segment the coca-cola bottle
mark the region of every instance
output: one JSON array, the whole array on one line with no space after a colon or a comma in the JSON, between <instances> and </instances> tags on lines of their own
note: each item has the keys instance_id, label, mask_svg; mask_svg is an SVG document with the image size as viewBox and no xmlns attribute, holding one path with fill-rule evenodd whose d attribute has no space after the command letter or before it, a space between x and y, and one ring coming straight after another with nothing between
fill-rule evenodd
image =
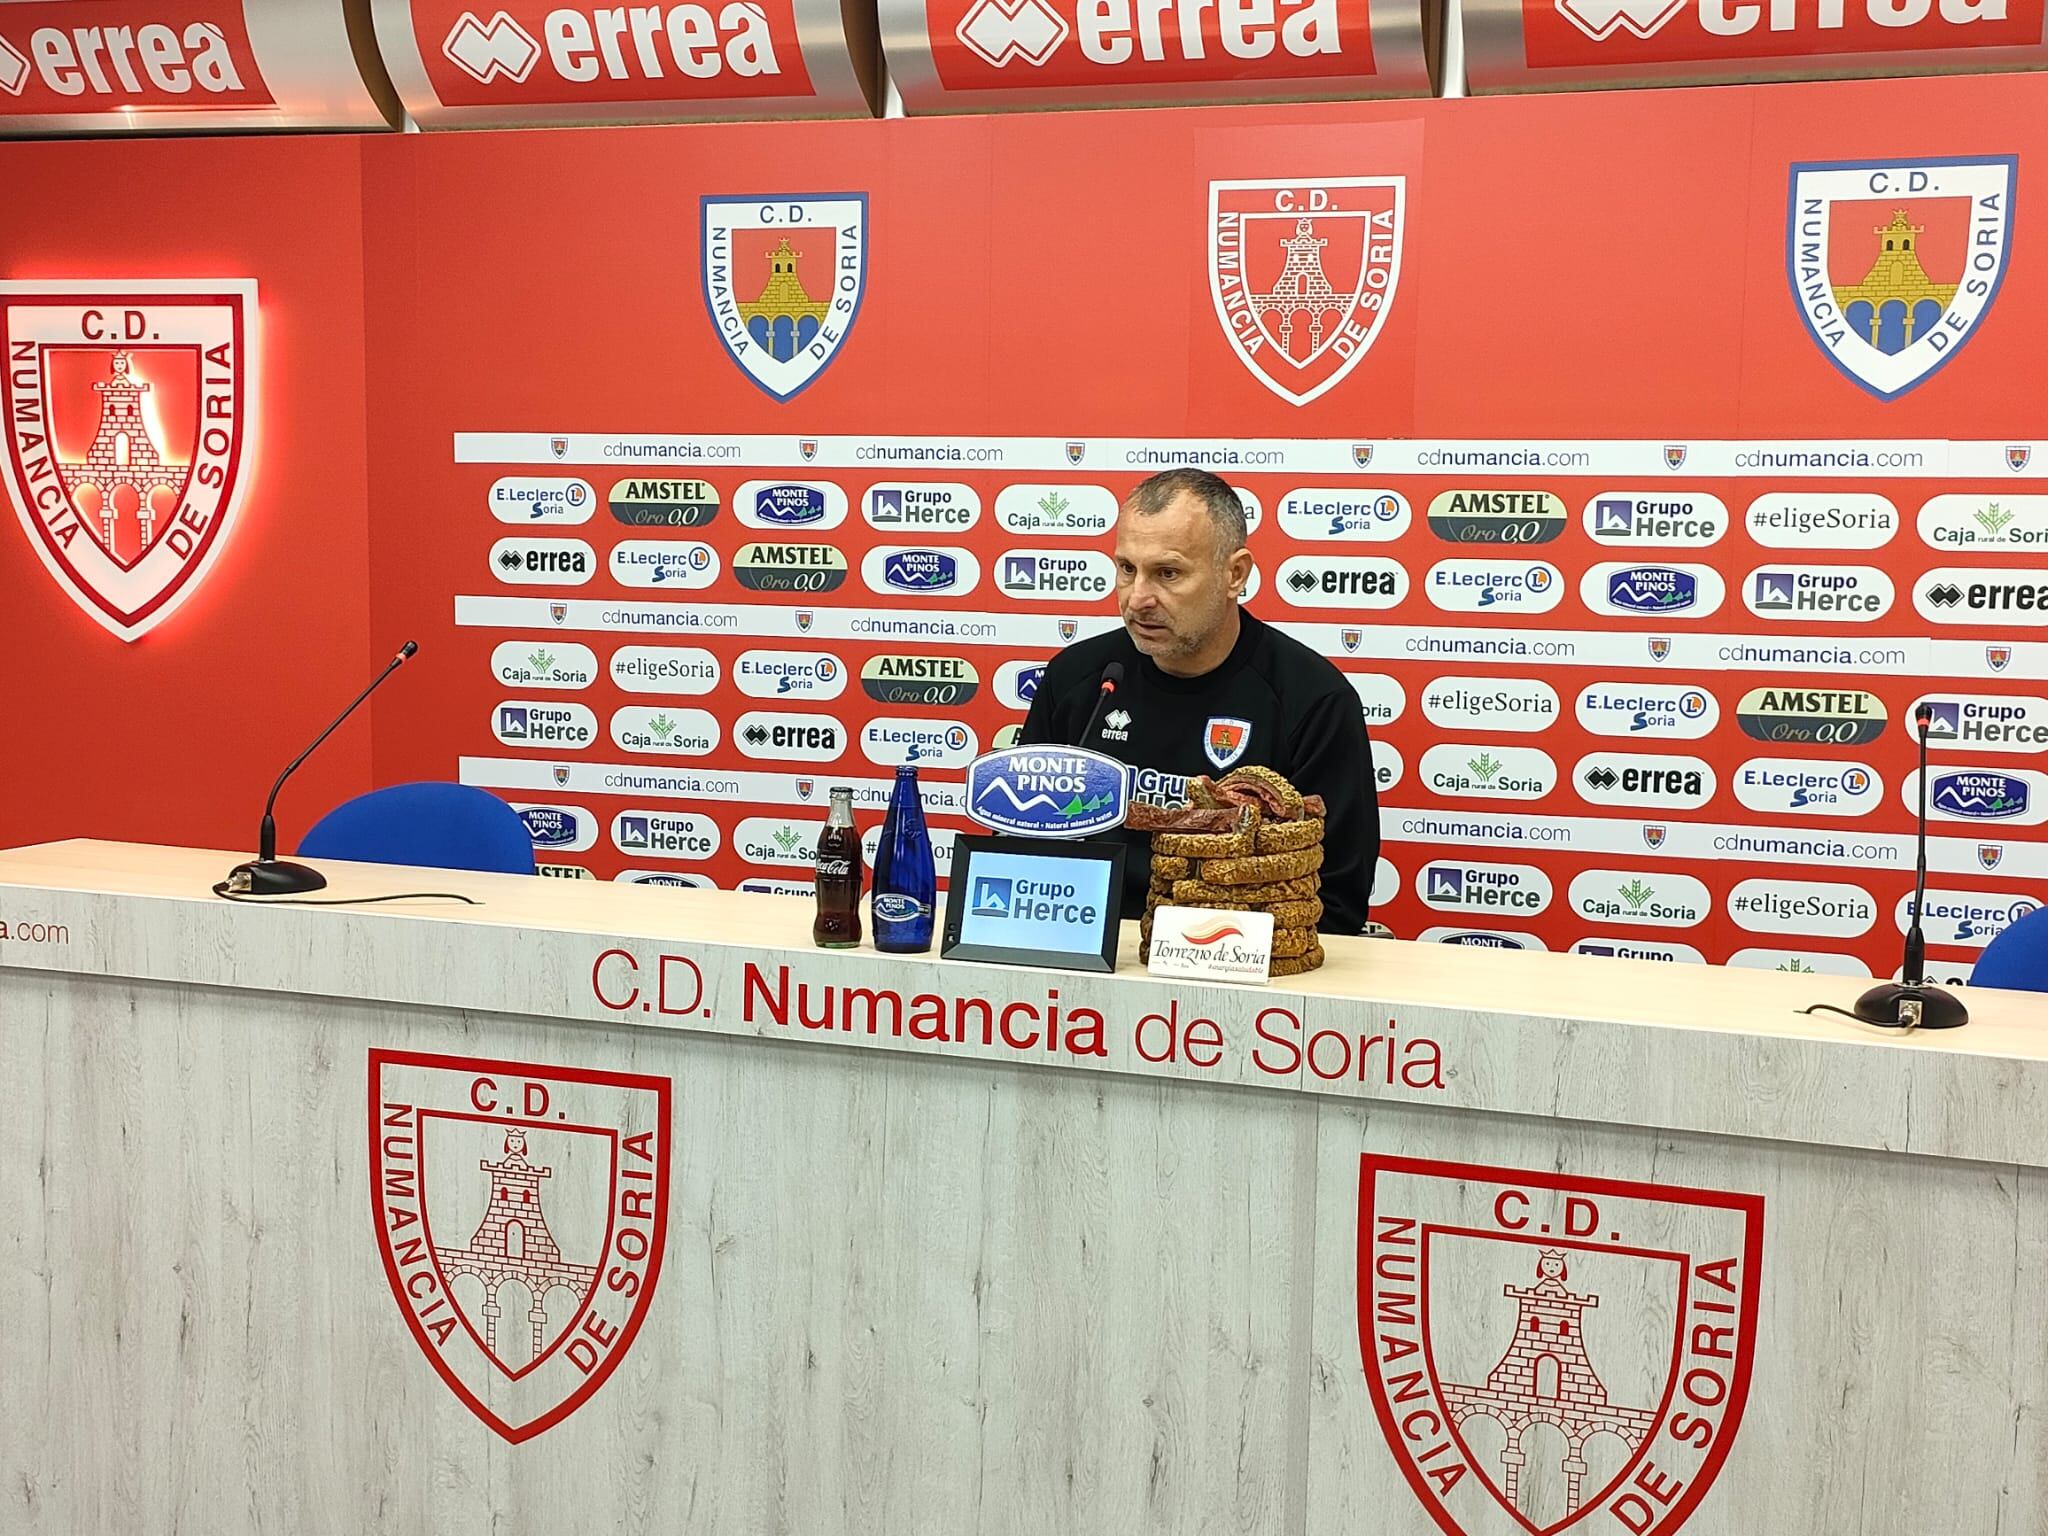
<instances>
[{"instance_id":1,"label":"coca-cola bottle","mask_svg":"<svg viewBox=\"0 0 2048 1536\"><path fill-rule=\"evenodd\" d=\"M934 850L923 813L915 765L907 763L897 769L892 795L877 851L872 912L877 950L898 953L919 953L932 948L936 891Z\"/></svg>"},{"instance_id":2,"label":"coca-cola bottle","mask_svg":"<svg viewBox=\"0 0 2048 1536\"><path fill-rule=\"evenodd\" d=\"M862 849L852 813L852 788L834 786L830 792L830 812L816 849L815 878L817 907L813 931L814 944L828 948L854 948L863 938L859 908L863 879Z\"/></svg>"}]
</instances>

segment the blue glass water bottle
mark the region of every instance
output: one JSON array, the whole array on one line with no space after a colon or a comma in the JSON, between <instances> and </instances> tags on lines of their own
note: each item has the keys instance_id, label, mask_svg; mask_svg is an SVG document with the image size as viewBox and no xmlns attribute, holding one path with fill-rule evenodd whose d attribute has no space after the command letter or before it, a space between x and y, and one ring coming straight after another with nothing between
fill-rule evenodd
<instances>
[{"instance_id":1,"label":"blue glass water bottle","mask_svg":"<svg viewBox=\"0 0 2048 1536\"><path fill-rule=\"evenodd\" d=\"M875 860L871 911L875 948L891 953L918 953L930 950L933 941L936 882L934 851L922 808L915 765L905 764L898 768Z\"/></svg>"}]
</instances>

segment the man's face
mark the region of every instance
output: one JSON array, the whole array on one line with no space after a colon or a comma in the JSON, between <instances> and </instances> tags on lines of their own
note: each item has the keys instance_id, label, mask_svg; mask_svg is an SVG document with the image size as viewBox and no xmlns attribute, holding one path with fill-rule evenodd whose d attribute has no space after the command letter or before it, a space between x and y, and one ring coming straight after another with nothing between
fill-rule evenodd
<instances>
[{"instance_id":1,"label":"man's face","mask_svg":"<svg viewBox=\"0 0 2048 1536\"><path fill-rule=\"evenodd\" d=\"M1226 560L1218 553L1214 523L1196 498L1182 494L1157 513L1125 516L1119 520L1115 554L1120 615L1138 650L1156 660L1170 661L1198 653L1225 621L1250 566L1250 551L1241 549Z\"/></svg>"}]
</instances>

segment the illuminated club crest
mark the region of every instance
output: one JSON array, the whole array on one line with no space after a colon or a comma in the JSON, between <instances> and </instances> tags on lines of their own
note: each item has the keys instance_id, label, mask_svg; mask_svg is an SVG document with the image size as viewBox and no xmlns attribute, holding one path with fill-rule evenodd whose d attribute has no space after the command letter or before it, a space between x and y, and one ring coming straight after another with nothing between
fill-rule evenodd
<instances>
[{"instance_id":1,"label":"illuminated club crest","mask_svg":"<svg viewBox=\"0 0 2048 1536\"><path fill-rule=\"evenodd\" d=\"M1405 177L1346 177L1316 181L1222 181L1210 183L1208 260L1211 290L1219 323L1240 361L1272 392L1296 405L1305 405L1338 384L1377 341L1395 297L1404 235Z\"/></svg>"},{"instance_id":2,"label":"illuminated club crest","mask_svg":"<svg viewBox=\"0 0 2048 1536\"><path fill-rule=\"evenodd\" d=\"M1384 1437L1414 1496L1447 1536L1587 1536L1608 1531L1673 1536L1707 1497L1741 1425L1755 1355L1764 1224L1762 1196L1366 1154L1361 1169L1357 1315L1368 1386Z\"/></svg>"},{"instance_id":3,"label":"illuminated club crest","mask_svg":"<svg viewBox=\"0 0 2048 1536\"><path fill-rule=\"evenodd\" d=\"M252 403L255 397L256 282L232 282L0 283L0 331L7 354L0 382L7 489L30 545L57 583L95 622L123 640L134 640L162 621L200 584L233 533L249 476Z\"/></svg>"},{"instance_id":4,"label":"illuminated club crest","mask_svg":"<svg viewBox=\"0 0 2048 1536\"><path fill-rule=\"evenodd\" d=\"M1810 334L1839 370L1880 399L1891 399L1913 388L1954 357L1976 334L1999 291L2011 248L2016 156L1796 164L1791 171L1787 240L1788 269L1796 307Z\"/></svg>"},{"instance_id":5,"label":"illuminated club crest","mask_svg":"<svg viewBox=\"0 0 2048 1536\"><path fill-rule=\"evenodd\" d=\"M704 293L711 321L723 346L752 381L777 400L787 400L816 380L840 352L859 313L867 267L867 195L855 193L811 196L766 195L708 196L701 200Z\"/></svg>"},{"instance_id":6,"label":"illuminated club crest","mask_svg":"<svg viewBox=\"0 0 2048 1536\"><path fill-rule=\"evenodd\" d=\"M375 1049L369 1052L369 1171L376 1238L394 1299L411 1333L449 1389L492 1430L516 1444L543 1432L583 1406L630 1351L658 1281L668 1213L671 1089L668 1078Z\"/></svg>"}]
</instances>

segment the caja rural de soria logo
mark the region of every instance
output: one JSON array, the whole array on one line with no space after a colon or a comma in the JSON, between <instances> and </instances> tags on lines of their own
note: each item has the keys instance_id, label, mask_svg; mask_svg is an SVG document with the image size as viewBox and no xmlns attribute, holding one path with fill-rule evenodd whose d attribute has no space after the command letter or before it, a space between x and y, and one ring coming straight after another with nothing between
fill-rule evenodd
<instances>
[{"instance_id":1,"label":"caja rural de soria logo","mask_svg":"<svg viewBox=\"0 0 2048 1536\"><path fill-rule=\"evenodd\" d=\"M60 587L94 620L123 640L134 640L164 620L199 585L231 536L248 479L255 373L256 284L250 280L0 283L0 337L7 353L0 379L0 414L5 417L5 476L11 500L32 548Z\"/></svg>"}]
</instances>

